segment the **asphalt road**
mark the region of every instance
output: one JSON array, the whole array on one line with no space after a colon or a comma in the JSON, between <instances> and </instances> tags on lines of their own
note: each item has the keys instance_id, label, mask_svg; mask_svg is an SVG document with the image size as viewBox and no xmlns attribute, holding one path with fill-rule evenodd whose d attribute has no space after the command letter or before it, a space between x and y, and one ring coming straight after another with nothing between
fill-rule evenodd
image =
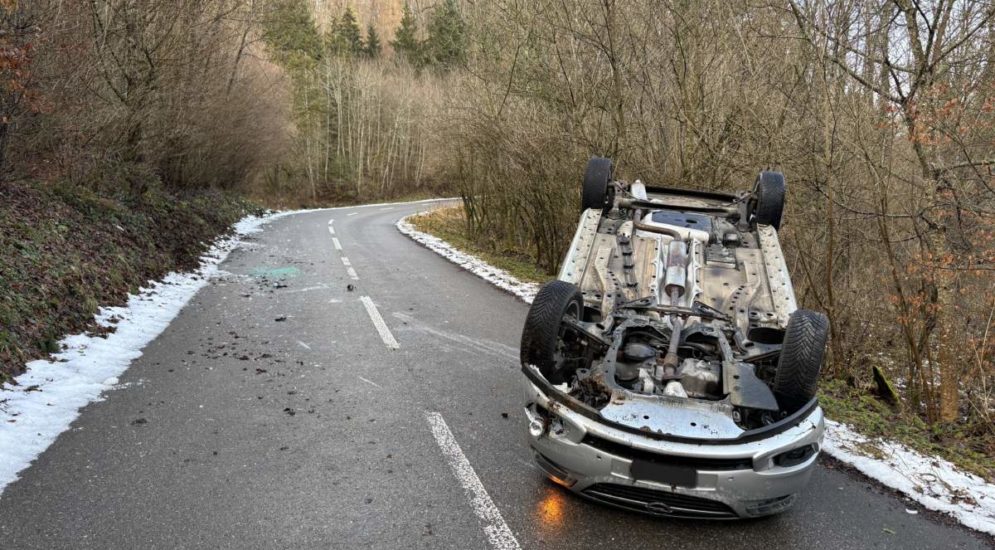
<instances>
[{"instance_id":1,"label":"asphalt road","mask_svg":"<svg viewBox=\"0 0 995 550\"><path fill-rule=\"evenodd\" d=\"M0 498L0 548L483 548L520 546L524 548L833 548L986 548L992 542L963 528L905 512L910 504L846 472L823 465L793 512L759 521L723 522L666 521L619 511L579 499L548 483L532 465L526 442L516 350L527 306L404 237L393 226L398 218L431 205L409 205L341 209L293 215L274 222L221 264L229 274L204 288L120 380L127 385L86 408L78 420ZM382 336L374 321L377 313L383 318Z\"/></svg>"}]
</instances>

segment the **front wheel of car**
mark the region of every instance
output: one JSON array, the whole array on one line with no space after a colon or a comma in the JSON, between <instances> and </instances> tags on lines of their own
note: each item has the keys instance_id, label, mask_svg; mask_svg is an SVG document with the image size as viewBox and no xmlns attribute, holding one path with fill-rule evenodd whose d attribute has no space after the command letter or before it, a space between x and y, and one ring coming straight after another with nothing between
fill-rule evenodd
<instances>
[{"instance_id":1,"label":"front wheel of car","mask_svg":"<svg viewBox=\"0 0 995 550\"><path fill-rule=\"evenodd\" d=\"M786 329L773 386L774 393L782 410L789 413L794 412L811 400L816 395L819 376L823 362L829 334L829 320L824 314L810 310L798 309L791 315Z\"/></svg>"},{"instance_id":2,"label":"front wheel of car","mask_svg":"<svg viewBox=\"0 0 995 550\"><path fill-rule=\"evenodd\" d=\"M543 376L552 384L564 383L583 362L585 356L583 339L576 331L563 322L566 317L576 321L582 321L583 305L582 294L576 286L565 281L555 280L544 285L537 294L529 310L522 334L520 356L523 365L535 365Z\"/></svg>"}]
</instances>

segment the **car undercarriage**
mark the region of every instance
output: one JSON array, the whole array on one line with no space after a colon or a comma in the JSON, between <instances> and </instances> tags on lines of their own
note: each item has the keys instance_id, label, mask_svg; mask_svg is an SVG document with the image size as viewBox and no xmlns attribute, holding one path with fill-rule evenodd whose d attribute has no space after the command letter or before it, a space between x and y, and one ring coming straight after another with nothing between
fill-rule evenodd
<instances>
[{"instance_id":1,"label":"car undercarriage","mask_svg":"<svg viewBox=\"0 0 995 550\"><path fill-rule=\"evenodd\" d=\"M813 424L800 445L788 440L788 451L766 457L773 468L812 464L821 444L822 423L815 396L829 325L823 314L798 308L778 236L785 194L784 177L775 171L761 173L753 190L735 195L647 186L638 180L630 184L612 179L611 162L597 157L588 165L584 183L583 213L557 279L544 286L534 300L523 331L521 354L527 382L528 411L533 439L565 433L563 410L582 417L573 427L585 433L609 429L621 460L630 459L626 478L630 487L649 484L695 489L703 469L699 466L668 467L662 457L683 452L661 448L636 462L628 451L646 442L697 443L697 459L707 461L708 446L725 449L717 453L724 458L738 445L772 440L806 422ZM761 445L735 450L754 471L759 457L772 450ZM540 464L553 462L543 454Z\"/></svg>"}]
</instances>

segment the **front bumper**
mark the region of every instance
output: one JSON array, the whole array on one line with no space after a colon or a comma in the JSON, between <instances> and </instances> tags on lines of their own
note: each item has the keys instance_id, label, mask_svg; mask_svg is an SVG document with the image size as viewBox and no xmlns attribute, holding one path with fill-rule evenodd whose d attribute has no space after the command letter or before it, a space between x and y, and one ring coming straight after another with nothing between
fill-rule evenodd
<instances>
[{"instance_id":1,"label":"front bumper","mask_svg":"<svg viewBox=\"0 0 995 550\"><path fill-rule=\"evenodd\" d=\"M531 426L529 439L538 464L552 480L578 494L610 505L661 516L724 519L758 517L779 513L788 509L808 482L820 451L824 432L823 412L818 407L796 425L764 439L740 443L711 444L662 441L625 432L593 420L549 399L537 386L526 379L526 410ZM633 462L650 463L698 473L693 480L675 485L635 478L632 473Z\"/></svg>"}]
</instances>

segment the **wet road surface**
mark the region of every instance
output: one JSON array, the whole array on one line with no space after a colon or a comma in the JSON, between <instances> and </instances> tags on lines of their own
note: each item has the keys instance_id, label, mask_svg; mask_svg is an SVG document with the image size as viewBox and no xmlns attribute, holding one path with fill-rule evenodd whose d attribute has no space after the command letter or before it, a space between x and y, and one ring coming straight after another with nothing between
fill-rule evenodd
<instances>
[{"instance_id":1,"label":"wet road surface","mask_svg":"<svg viewBox=\"0 0 995 550\"><path fill-rule=\"evenodd\" d=\"M220 266L228 273L204 288L120 379L124 386L85 408L80 417L0 498L0 548L706 548L711 550L738 548L988 548L992 540L905 510L913 506L862 479L824 464L815 472L811 486L790 513L757 521L713 522L662 520L619 511L579 499L548 483L530 462L516 349L528 306L402 236L393 225L404 215L433 207L425 203L308 212L279 219L249 239Z\"/></svg>"}]
</instances>

